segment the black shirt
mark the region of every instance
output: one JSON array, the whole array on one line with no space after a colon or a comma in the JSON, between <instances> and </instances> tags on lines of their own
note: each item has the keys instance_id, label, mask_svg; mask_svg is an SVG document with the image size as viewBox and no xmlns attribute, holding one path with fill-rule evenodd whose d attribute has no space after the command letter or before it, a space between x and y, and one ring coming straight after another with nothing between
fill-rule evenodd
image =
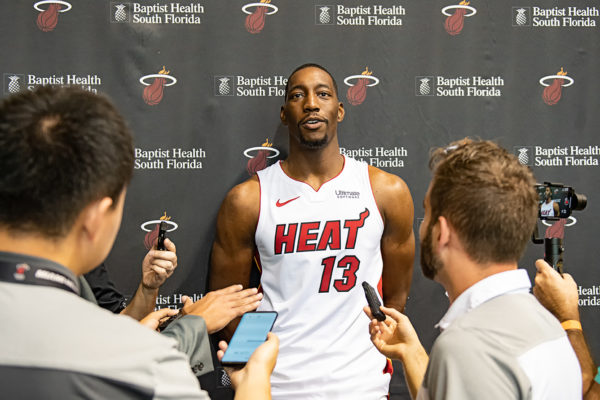
<instances>
[{"instance_id":1,"label":"black shirt","mask_svg":"<svg viewBox=\"0 0 600 400\"><path fill-rule=\"evenodd\" d=\"M91 288L99 306L108 310L114 313L120 313L127 305L125 297L117 290L114 284L110 279L108 272L104 263L84 275L84 277Z\"/></svg>"}]
</instances>

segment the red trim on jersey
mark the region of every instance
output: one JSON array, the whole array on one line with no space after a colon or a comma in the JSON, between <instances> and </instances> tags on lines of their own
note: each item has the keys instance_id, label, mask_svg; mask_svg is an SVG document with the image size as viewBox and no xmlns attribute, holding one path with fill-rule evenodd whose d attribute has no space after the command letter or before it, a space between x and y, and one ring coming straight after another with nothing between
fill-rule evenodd
<instances>
[{"instance_id":1,"label":"red trim on jersey","mask_svg":"<svg viewBox=\"0 0 600 400\"><path fill-rule=\"evenodd\" d=\"M379 214L385 226L385 221L382 214L374 194L374 191L373 186L371 180L370 171L369 173L370 166L368 166L367 169L367 176L369 181L369 185L371 189L371 193L373 197L373 199L375 203Z\"/></svg>"},{"instance_id":2,"label":"red trim on jersey","mask_svg":"<svg viewBox=\"0 0 600 400\"><path fill-rule=\"evenodd\" d=\"M390 373L388 374L393 375L394 370L393 366L392 361L390 358L386 358L386 365L383 370L383 374Z\"/></svg>"},{"instance_id":3,"label":"red trim on jersey","mask_svg":"<svg viewBox=\"0 0 600 400\"><path fill-rule=\"evenodd\" d=\"M383 299L383 293L382 289L383 281L383 277L380 277L380 279L377 285L377 288L378 292L382 299ZM384 305L385 307L385 304Z\"/></svg>"},{"instance_id":4,"label":"red trim on jersey","mask_svg":"<svg viewBox=\"0 0 600 400\"><path fill-rule=\"evenodd\" d=\"M260 260L260 255L257 249L255 249L254 262L254 264L257 268L260 276L261 274L262 276L262 266ZM259 280L258 289L258 293L263 293L262 284L261 286L260 279Z\"/></svg>"},{"instance_id":5,"label":"red trim on jersey","mask_svg":"<svg viewBox=\"0 0 600 400\"><path fill-rule=\"evenodd\" d=\"M256 233L260 219L261 211L261 204L262 190L261 185L260 178L258 174L254 175L256 176L259 184L259 212L256 225L254 230L256 236Z\"/></svg>"},{"instance_id":6,"label":"red trim on jersey","mask_svg":"<svg viewBox=\"0 0 600 400\"><path fill-rule=\"evenodd\" d=\"M344 155L341 156L343 156L343 160L344 162L342 168L339 173L319 186L319 188L315 190L314 188L305 182L293 178L288 175L281 166L281 159L277 164L281 170L288 178L292 180L306 185L310 187L313 191L318 192L324 184L325 184L335 179L342 174L346 165L346 159Z\"/></svg>"}]
</instances>

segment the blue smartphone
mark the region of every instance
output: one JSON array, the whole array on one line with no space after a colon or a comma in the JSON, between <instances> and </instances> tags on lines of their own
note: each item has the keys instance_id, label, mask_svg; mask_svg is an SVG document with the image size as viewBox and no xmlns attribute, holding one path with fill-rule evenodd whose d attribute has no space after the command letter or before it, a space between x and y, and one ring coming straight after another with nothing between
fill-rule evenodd
<instances>
[{"instance_id":1,"label":"blue smartphone","mask_svg":"<svg viewBox=\"0 0 600 400\"><path fill-rule=\"evenodd\" d=\"M277 312L273 311L259 311L255 312L249 312L244 314L235 332L221 361L222 365L230 365L241 366L245 364L256 348L266 340L268 332L271 330L277 317Z\"/></svg>"}]
</instances>

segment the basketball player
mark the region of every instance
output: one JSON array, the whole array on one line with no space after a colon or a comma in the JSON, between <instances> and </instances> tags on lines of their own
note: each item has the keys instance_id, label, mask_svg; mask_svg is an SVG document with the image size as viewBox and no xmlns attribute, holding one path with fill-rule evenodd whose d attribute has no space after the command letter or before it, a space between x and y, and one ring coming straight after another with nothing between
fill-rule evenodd
<instances>
[{"instance_id":1,"label":"basketball player","mask_svg":"<svg viewBox=\"0 0 600 400\"><path fill-rule=\"evenodd\" d=\"M299 66L291 75L286 86L285 102L279 116L289 132L289 156L233 188L225 198L218 215L216 239L213 245L210 282L211 290L228 286L233 282L248 286L254 257L261 272L261 285L264 297L258 310L275 310L279 314L273 330L280 337L280 351L271 382L273 399L384 399L388 393L390 377L387 360L373 348L367 330L368 318L361 314L366 301L361 285L364 280L378 288L385 304L398 310L404 309L411 281L414 255L413 202L408 188L401 178L340 154L336 127L344 118L345 109L338 98L336 82L326 68L313 64ZM230 324L229 335L235 326Z\"/></svg>"},{"instance_id":2,"label":"basketball player","mask_svg":"<svg viewBox=\"0 0 600 400\"><path fill-rule=\"evenodd\" d=\"M545 189L545 200L540 206L540 217L558 217L560 214L559 205L556 201L552 200L552 195L550 187L546 186Z\"/></svg>"}]
</instances>

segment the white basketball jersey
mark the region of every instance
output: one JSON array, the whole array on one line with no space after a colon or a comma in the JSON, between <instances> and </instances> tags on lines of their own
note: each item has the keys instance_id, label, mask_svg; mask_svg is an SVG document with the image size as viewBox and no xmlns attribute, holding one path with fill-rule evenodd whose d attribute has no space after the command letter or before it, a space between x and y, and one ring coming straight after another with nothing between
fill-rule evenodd
<instances>
[{"instance_id":1,"label":"white basketball jersey","mask_svg":"<svg viewBox=\"0 0 600 400\"><path fill-rule=\"evenodd\" d=\"M364 280L376 288L382 276L382 261L380 242L384 226L371 189L367 164L345 157L344 167L339 175L326 182L316 191L309 185L286 176L279 163L258 172L260 187L260 213L255 236L261 273L261 283L264 295L259 310L274 310L279 313L273 330L280 338L280 348L276 366L271 380L273 399L356 399L364 400L385 398L389 391L390 374L383 372L387 362L371 343L368 328L369 320L362 310L367 303L362 286Z\"/></svg>"},{"instance_id":2,"label":"white basketball jersey","mask_svg":"<svg viewBox=\"0 0 600 400\"><path fill-rule=\"evenodd\" d=\"M554 217L554 200L551 200L549 203L543 202L540 208L540 215L543 217Z\"/></svg>"}]
</instances>

